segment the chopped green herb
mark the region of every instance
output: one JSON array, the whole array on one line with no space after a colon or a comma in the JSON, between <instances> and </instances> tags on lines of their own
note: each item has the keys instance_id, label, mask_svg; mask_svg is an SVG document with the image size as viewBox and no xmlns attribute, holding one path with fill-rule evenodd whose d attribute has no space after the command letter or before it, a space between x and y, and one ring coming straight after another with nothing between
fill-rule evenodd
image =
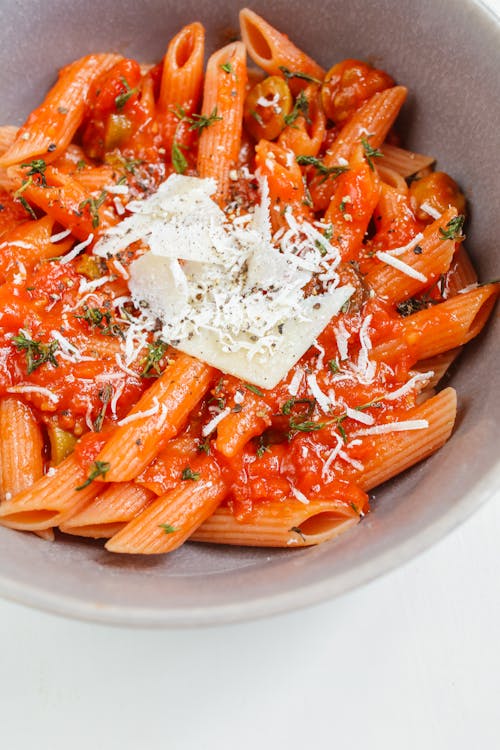
<instances>
[{"instance_id":1,"label":"chopped green herb","mask_svg":"<svg viewBox=\"0 0 500 750\"><path fill-rule=\"evenodd\" d=\"M264 122L261 116L255 110L251 110L250 113L251 116L257 121L260 126L264 126Z\"/></svg>"},{"instance_id":2,"label":"chopped green herb","mask_svg":"<svg viewBox=\"0 0 500 750\"><path fill-rule=\"evenodd\" d=\"M100 476L104 477L109 470L110 470L111 466L108 462L94 461L93 466L94 467L91 471L87 479L82 484L74 489L78 491L82 490L91 484L94 480Z\"/></svg>"},{"instance_id":3,"label":"chopped green herb","mask_svg":"<svg viewBox=\"0 0 500 750\"><path fill-rule=\"evenodd\" d=\"M315 422L307 419L303 419L299 416L292 416L289 421L289 427L290 429L289 436L293 435L293 431L306 432L310 432L317 431L323 429L326 423L324 422Z\"/></svg>"},{"instance_id":4,"label":"chopped green herb","mask_svg":"<svg viewBox=\"0 0 500 750\"><path fill-rule=\"evenodd\" d=\"M27 374L29 375L45 363L49 363L54 367L58 367L58 363L55 357L55 352L59 346L57 341L52 341L46 344L28 338L22 330L18 335L12 337L12 341L18 350L24 351L26 356Z\"/></svg>"},{"instance_id":5,"label":"chopped green herb","mask_svg":"<svg viewBox=\"0 0 500 750\"><path fill-rule=\"evenodd\" d=\"M441 227L439 228L440 238L443 240L448 240L463 241L466 237L462 234L462 230L465 219L465 215L458 215L450 220L447 224L445 230Z\"/></svg>"},{"instance_id":6,"label":"chopped green herb","mask_svg":"<svg viewBox=\"0 0 500 750\"><path fill-rule=\"evenodd\" d=\"M289 532L293 532L297 534L301 537L303 541L306 541L306 538L300 527L299 527L294 526L289 529Z\"/></svg>"},{"instance_id":7,"label":"chopped green herb","mask_svg":"<svg viewBox=\"0 0 500 750\"><path fill-rule=\"evenodd\" d=\"M302 115L308 120L309 107L309 103L304 93L305 92L300 91L298 95L294 104L294 106L290 113L284 116L284 121L287 126L292 126L295 122L298 117Z\"/></svg>"},{"instance_id":8,"label":"chopped green herb","mask_svg":"<svg viewBox=\"0 0 500 750\"><path fill-rule=\"evenodd\" d=\"M95 420L93 424L94 430L96 432L100 432L105 416L108 404L113 394L113 389L111 385L107 384L104 388L99 394L99 398L103 405L100 412Z\"/></svg>"},{"instance_id":9,"label":"chopped green herb","mask_svg":"<svg viewBox=\"0 0 500 750\"><path fill-rule=\"evenodd\" d=\"M302 155L296 156L296 160L299 165L310 165L314 167L319 174L323 176L323 182L330 177L334 179L349 170L347 166L334 166L330 167L326 166L322 160L314 156Z\"/></svg>"},{"instance_id":10,"label":"chopped green herb","mask_svg":"<svg viewBox=\"0 0 500 750\"><path fill-rule=\"evenodd\" d=\"M338 373L340 369L338 364L336 360L335 359L331 359L328 363L329 368L332 373L334 374Z\"/></svg>"},{"instance_id":11,"label":"chopped green herb","mask_svg":"<svg viewBox=\"0 0 500 750\"><path fill-rule=\"evenodd\" d=\"M187 480L196 481L200 479L201 474L198 472L193 472L190 467L186 467L182 472L181 476L182 480Z\"/></svg>"},{"instance_id":12,"label":"chopped green herb","mask_svg":"<svg viewBox=\"0 0 500 750\"><path fill-rule=\"evenodd\" d=\"M345 444L346 442L347 444L348 440L347 433L346 432L342 425L343 424L338 423L337 428Z\"/></svg>"},{"instance_id":13,"label":"chopped green herb","mask_svg":"<svg viewBox=\"0 0 500 750\"><path fill-rule=\"evenodd\" d=\"M24 196L14 194L14 196L19 202L23 207L32 219L37 219L37 215Z\"/></svg>"},{"instance_id":14,"label":"chopped green herb","mask_svg":"<svg viewBox=\"0 0 500 750\"><path fill-rule=\"evenodd\" d=\"M128 101L133 95L137 93L138 89L137 88L131 89L126 79L122 75L121 82L125 89L126 90L119 94L115 98L115 104L117 109L122 109Z\"/></svg>"},{"instance_id":15,"label":"chopped green herb","mask_svg":"<svg viewBox=\"0 0 500 750\"><path fill-rule=\"evenodd\" d=\"M214 108L210 115L194 114L191 116L187 115L183 108L179 107L174 111L179 119L190 124L189 130L192 131L196 130L200 133L206 128L218 121L222 120L223 118L217 114L217 107Z\"/></svg>"},{"instance_id":16,"label":"chopped green herb","mask_svg":"<svg viewBox=\"0 0 500 750\"><path fill-rule=\"evenodd\" d=\"M47 165L44 159L36 159L28 163L24 163L20 166L24 168L30 168L26 175L29 177L35 176L39 176L43 187L46 187L46 181L45 172Z\"/></svg>"},{"instance_id":17,"label":"chopped green herb","mask_svg":"<svg viewBox=\"0 0 500 750\"><path fill-rule=\"evenodd\" d=\"M159 524L159 528L162 528L166 534L170 534L175 532L179 530L175 528L171 525L167 523Z\"/></svg>"},{"instance_id":18,"label":"chopped green herb","mask_svg":"<svg viewBox=\"0 0 500 750\"><path fill-rule=\"evenodd\" d=\"M122 338L124 337L123 332L118 324L111 322L111 313L108 311L102 311L98 308L90 308L85 305L83 309L84 314L74 316L78 319L84 320L93 327L98 328L102 335L115 336Z\"/></svg>"},{"instance_id":19,"label":"chopped green herb","mask_svg":"<svg viewBox=\"0 0 500 750\"><path fill-rule=\"evenodd\" d=\"M321 83L320 80L310 75L303 72L299 71L294 72L289 70L286 66L279 66L279 70L283 73L284 77L288 80L292 78L295 78L307 81L313 83Z\"/></svg>"},{"instance_id":20,"label":"chopped green herb","mask_svg":"<svg viewBox=\"0 0 500 750\"><path fill-rule=\"evenodd\" d=\"M258 446L256 451L256 455L259 459L260 458L264 455L265 452L270 452L271 450L270 446L266 443L264 435L260 435L258 439Z\"/></svg>"},{"instance_id":21,"label":"chopped green herb","mask_svg":"<svg viewBox=\"0 0 500 750\"><path fill-rule=\"evenodd\" d=\"M323 235L324 234L325 239L330 240L332 239L333 235L333 226L334 225L330 224L325 228Z\"/></svg>"},{"instance_id":22,"label":"chopped green herb","mask_svg":"<svg viewBox=\"0 0 500 750\"><path fill-rule=\"evenodd\" d=\"M257 386L251 384L245 383L244 382L243 386L255 394L263 398L264 394Z\"/></svg>"},{"instance_id":23,"label":"chopped green herb","mask_svg":"<svg viewBox=\"0 0 500 750\"><path fill-rule=\"evenodd\" d=\"M419 298L413 297L398 303L396 307L398 312L405 317L413 314L427 308L429 306L428 302L423 298Z\"/></svg>"},{"instance_id":24,"label":"chopped green herb","mask_svg":"<svg viewBox=\"0 0 500 750\"><path fill-rule=\"evenodd\" d=\"M379 150L371 146L366 137L362 137L361 140L368 164L371 170L374 171L374 166L371 158L379 157L383 157L383 153Z\"/></svg>"},{"instance_id":25,"label":"chopped green herb","mask_svg":"<svg viewBox=\"0 0 500 750\"><path fill-rule=\"evenodd\" d=\"M144 360L144 366L140 377L147 378L159 377L162 371L159 364L164 357L169 345L160 340L148 344L147 350L147 354Z\"/></svg>"},{"instance_id":26,"label":"chopped green herb","mask_svg":"<svg viewBox=\"0 0 500 750\"><path fill-rule=\"evenodd\" d=\"M81 171L87 166L85 160L82 159L77 162L76 167L77 171Z\"/></svg>"},{"instance_id":27,"label":"chopped green herb","mask_svg":"<svg viewBox=\"0 0 500 750\"><path fill-rule=\"evenodd\" d=\"M312 399L304 398L301 399L291 398L282 405L281 410L282 414L287 415L291 414L293 408L298 404L308 404L307 416L311 416L315 409L316 401L313 397Z\"/></svg>"},{"instance_id":28,"label":"chopped green herb","mask_svg":"<svg viewBox=\"0 0 500 750\"><path fill-rule=\"evenodd\" d=\"M172 164L176 173L180 174L184 174L188 166L188 163L181 149L180 145L173 141L171 153Z\"/></svg>"},{"instance_id":29,"label":"chopped green herb","mask_svg":"<svg viewBox=\"0 0 500 750\"><path fill-rule=\"evenodd\" d=\"M232 66L230 62L226 62L226 63L220 65L220 68L225 72L229 74L233 73L233 70Z\"/></svg>"},{"instance_id":30,"label":"chopped green herb","mask_svg":"<svg viewBox=\"0 0 500 750\"><path fill-rule=\"evenodd\" d=\"M207 436L204 441L199 443L197 447L198 452L203 452L207 455L210 455L210 440Z\"/></svg>"},{"instance_id":31,"label":"chopped green herb","mask_svg":"<svg viewBox=\"0 0 500 750\"><path fill-rule=\"evenodd\" d=\"M99 209L105 201L107 196L107 191L103 190L98 198L92 197L86 199L79 204L78 209L79 211L83 211L87 205L92 221L92 226L95 230L100 224Z\"/></svg>"}]
</instances>

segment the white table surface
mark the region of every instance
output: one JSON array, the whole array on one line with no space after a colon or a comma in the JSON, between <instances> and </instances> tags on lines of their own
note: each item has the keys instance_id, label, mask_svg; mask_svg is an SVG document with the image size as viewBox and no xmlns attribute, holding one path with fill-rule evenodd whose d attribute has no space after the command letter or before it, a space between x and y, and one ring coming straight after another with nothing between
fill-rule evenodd
<instances>
[{"instance_id":1,"label":"white table surface","mask_svg":"<svg viewBox=\"0 0 500 750\"><path fill-rule=\"evenodd\" d=\"M500 493L465 524L427 552L401 568L344 597L316 607L262 621L209 629L157 631L121 629L70 621L0 600L0 746L9 750L91 750L109 749L230 750L322 748L385 750L491 750L500 746ZM489 0L488 4L500 11L500 0Z\"/></svg>"}]
</instances>

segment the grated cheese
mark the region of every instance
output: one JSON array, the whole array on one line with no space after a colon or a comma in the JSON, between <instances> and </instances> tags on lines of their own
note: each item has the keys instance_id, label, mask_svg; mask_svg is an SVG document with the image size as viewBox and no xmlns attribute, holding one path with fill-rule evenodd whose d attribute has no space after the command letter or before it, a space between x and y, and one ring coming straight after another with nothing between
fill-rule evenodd
<instances>
[{"instance_id":1,"label":"grated cheese","mask_svg":"<svg viewBox=\"0 0 500 750\"><path fill-rule=\"evenodd\" d=\"M317 382L316 375L314 374L309 374L306 378L311 394L312 394L321 410L325 413L329 411L331 405L328 397L320 388Z\"/></svg>"},{"instance_id":2,"label":"grated cheese","mask_svg":"<svg viewBox=\"0 0 500 750\"><path fill-rule=\"evenodd\" d=\"M398 389L384 395L384 400L395 400L405 395L414 389L417 384L428 382L434 374L434 371L429 371L422 373L417 373L412 377L402 386Z\"/></svg>"},{"instance_id":3,"label":"grated cheese","mask_svg":"<svg viewBox=\"0 0 500 750\"><path fill-rule=\"evenodd\" d=\"M441 218L442 214L429 203L428 202L424 202L420 205L420 209L429 215L436 220L440 218Z\"/></svg>"},{"instance_id":4,"label":"grated cheese","mask_svg":"<svg viewBox=\"0 0 500 750\"><path fill-rule=\"evenodd\" d=\"M358 409L354 409L346 405L346 415L351 419L366 425L373 425L375 421L373 416L362 411Z\"/></svg>"},{"instance_id":5,"label":"grated cheese","mask_svg":"<svg viewBox=\"0 0 500 750\"><path fill-rule=\"evenodd\" d=\"M419 242L423 239L423 234L419 232L416 236L405 245L386 251L389 255L396 256L401 255L417 246Z\"/></svg>"},{"instance_id":6,"label":"grated cheese","mask_svg":"<svg viewBox=\"0 0 500 750\"><path fill-rule=\"evenodd\" d=\"M383 262L395 268L408 276L418 280L424 283L428 280L426 276L406 263L384 251L380 251L376 253L376 257Z\"/></svg>"},{"instance_id":7,"label":"grated cheese","mask_svg":"<svg viewBox=\"0 0 500 750\"><path fill-rule=\"evenodd\" d=\"M156 414L160 409L160 404L156 395L153 399L153 405L150 409L142 411L136 412L125 417L116 423L120 426L122 426L138 420L152 416Z\"/></svg>"},{"instance_id":8,"label":"grated cheese","mask_svg":"<svg viewBox=\"0 0 500 750\"><path fill-rule=\"evenodd\" d=\"M300 386L303 380L304 372L300 367L297 367L294 372L292 379L288 387L288 391L290 395L295 396L297 395Z\"/></svg>"},{"instance_id":9,"label":"grated cheese","mask_svg":"<svg viewBox=\"0 0 500 750\"><path fill-rule=\"evenodd\" d=\"M286 213L288 229L281 233L278 248L271 232L268 182L259 176L261 201L248 221L232 223L212 199L216 181L174 174L162 183L156 193L144 200L130 202L127 207L132 214L105 232L93 248L97 256L110 258L140 239L151 250L131 264L129 285L134 303L144 311L144 318L162 322L161 339L223 371L266 388L272 388L283 378L355 290L350 285L340 286L336 269L340 261L340 250L332 245L325 246L323 236L311 223L298 221L290 212ZM303 289L311 279L319 274L326 290L321 295L305 297Z\"/></svg>"},{"instance_id":10,"label":"grated cheese","mask_svg":"<svg viewBox=\"0 0 500 750\"><path fill-rule=\"evenodd\" d=\"M391 422L371 427L357 431L355 435L360 436L377 435L395 432L414 430L426 429L430 426L427 420L406 420L408 421Z\"/></svg>"},{"instance_id":11,"label":"grated cheese","mask_svg":"<svg viewBox=\"0 0 500 750\"><path fill-rule=\"evenodd\" d=\"M220 422L230 413L229 406L222 411L211 419L202 429L202 436L206 437L212 433Z\"/></svg>"},{"instance_id":12,"label":"grated cheese","mask_svg":"<svg viewBox=\"0 0 500 750\"><path fill-rule=\"evenodd\" d=\"M86 240L81 242L74 246L72 250L67 253L60 259L60 263L66 264L78 256L82 250L89 246L92 242L95 236L91 233Z\"/></svg>"},{"instance_id":13,"label":"grated cheese","mask_svg":"<svg viewBox=\"0 0 500 750\"><path fill-rule=\"evenodd\" d=\"M41 386L31 385L17 385L15 386L11 386L5 390L9 393L16 393L20 394L25 393L39 393L40 395L44 396L54 403L57 403L59 400L59 396L47 388Z\"/></svg>"},{"instance_id":14,"label":"grated cheese","mask_svg":"<svg viewBox=\"0 0 500 750\"><path fill-rule=\"evenodd\" d=\"M310 501L309 500L303 493L291 484L291 492L295 498L305 505L308 505Z\"/></svg>"},{"instance_id":15,"label":"grated cheese","mask_svg":"<svg viewBox=\"0 0 500 750\"><path fill-rule=\"evenodd\" d=\"M71 233L71 229L67 229L65 230L55 234L50 237L49 238L49 242L54 243L56 243L64 239L70 235Z\"/></svg>"}]
</instances>

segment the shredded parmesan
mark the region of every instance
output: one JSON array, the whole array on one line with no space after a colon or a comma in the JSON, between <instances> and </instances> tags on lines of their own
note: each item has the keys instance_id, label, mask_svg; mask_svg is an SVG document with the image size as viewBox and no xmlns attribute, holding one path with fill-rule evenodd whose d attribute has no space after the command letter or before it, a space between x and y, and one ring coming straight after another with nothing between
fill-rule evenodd
<instances>
[{"instance_id":1,"label":"shredded parmesan","mask_svg":"<svg viewBox=\"0 0 500 750\"><path fill-rule=\"evenodd\" d=\"M321 410L325 413L329 411L331 405L328 396L320 389L316 377L315 373L307 375L306 377L310 392L316 400L317 403Z\"/></svg>"},{"instance_id":2,"label":"shredded parmesan","mask_svg":"<svg viewBox=\"0 0 500 750\"><path fill-rule=\"evenodd\" d=\"M418 280L424 283L427 282L427 277L406 263L384 251L380 251L376 253L376 257L383 262L395 268L408 276Z\"/></svg>"},{"instance_id":3,"label":"shredded parmesan","mask_svg":"<svg viewBox=\"0 0 500 750\"><path fill-rule=\"evenodd\" d=\"M222 411L212 418L202 429L202 436L206 437L212 433L220 422L230 413L230 409L227 407Z\"/></svg>"},{"instance_id":4,"label":"shredded parmesan","mask_svg":"<svg viewBox=\"0 0 500 750\"><path fill-rule=\"evenodd\" d=\"M387 251L388 254L392 256L397 256L401 255L410 250L414 249L423 238L423 234L419 232L416 236L405 245Z\"/></svg>"},{"instance_id":5,"label":"shredded parmesan","mask_svg":"<svg viewBox=\"0 0 500 750\"><path fill-rule=\"evenodd\" d=\"M6 389L8 393L20 393L18 394L27 393L25 394L34 393L38 393L53 402L53 403L57 403L59 400L59 396L47 388L41 386L31 385L15 385L17 386L12 386Z\"/></svg>"},{"instance_id":6,"label":"shredded parmesan","mask_svg":"<svg viewBox=\"0 0 500 750\"><path fill-rule=\"evenodd\" d=\"M108 185L103 188L106 192L111 194L118 195L127 195L129 192L129 186L125 184L121 185L116 184L114 185Z\"/></svg>"},{"instance_id":7,"label":"shredded parmesan","mask_svg":"<svg viewBox=\"0 0 500 750\"><path fill-rule=\"evenodd\" d=\"M333 477L330 471L331 466L339 454L342 448L343 444L343 439L339 435L335 435L337 441L337 445L332 449L323 465L322 470L322 477L332 479Z\"/></svg>"},{"instance_id":8,"label":"shredded parmesan","mask_svg":"<svg viewBox=\"0 0 500 750\"><path fill-rule=\"evenodd\" d=\"M430 426L427 420L411 420L396 422L389 422L384 424L378 425L357 431L355 435L359 436L378 435L387 433L405 431L426 429Z\"/></svg>"},{"instance_id":9,"label":"shredded parmesan","mask_svg":"<svg viewBox=\"0 0 500 750\"><path fill-rule=\"evenodd\" d=\"M440 218L441 218L442 214L429 203L428 202L424 202L420 205L420 209L436 220Z\"/></svg>"},{"instance_id":10,"label":"shredded parmesan","mask_svg":"<svg viewBox=\"0 0 500 750\"><path fill-rule=\"evenodd\" d=\"M150 409L143 411L139 411L129 415L116 423L120 426L145 418L155 415L160 409L160 404L156 395L153 399L153 405Z\"/></svg>"},{"instance_id":11,"label":"shredded parmesan","mask_svg":"<svg viewBox=\"0 0 500 750\"><path fill-rule=\"evenodd\" d=\"M66 229L66 230L60 232L53 235L49 238L49 242L54 243L56 243L64 239L70 235L71 234L71 230L70 229Z\"/></svg>"},{"instance_id":12,"label":"shredded parmesan","mask_svg":"<svg viewBox=\"0 0 500 750\"><path fill-rule=\"evenodd\" d=\"M427 383L432 377L434 375L434 371L429 371L422 373L417 373L412 377L402 386L398 389L389 393L384 396L384 400L395 400L400 398L413 390L418 384Z\"/></svg>"},{"instance_id":13,"label":"shredded parmesan","mask_svg":"<svg viewBox=\"0 0 500 750\"><path fill-rule=\"evenodd\" d=\"M82 250L89 246L92 242L95 236L91 233L86 240L74 246L74 248L63 256L59 261L64 264L69 262L78 256Z\"/></svg>"},{"instance_id":14,"label":"shredded parmesan","mask_svg":"<svg viewBox=\"0 0 500 750\"><path fill-rule=\"evenodd\" d=\"M290 383L288 386L288 391L291 396L296 396L303 379L304 375L304 371L298 366L295 370Z\"/></svg>"},{"instance_id":15,"label":"shredded parmesan","mask_svg":"<svg viewBox=\"0 0 500 750\"><path fill-rule=\"evenodd\" d=\"M309 500L303 493L291 484L291 492L297 500L306 505L308 505L310 501Z\"/></svg>"},{"instance_id":16,"label":"shredded parmesan","mask_svg":"<svg viewBox=\"0 0 500 750\"><path fill-rule=\"evenodd\" d=\"M346 408L346 414L348 418L366 425L373 425L375 421L373 416L365 412L358 409L354 409L348 406Z\"/></svg>"}]
</instances>

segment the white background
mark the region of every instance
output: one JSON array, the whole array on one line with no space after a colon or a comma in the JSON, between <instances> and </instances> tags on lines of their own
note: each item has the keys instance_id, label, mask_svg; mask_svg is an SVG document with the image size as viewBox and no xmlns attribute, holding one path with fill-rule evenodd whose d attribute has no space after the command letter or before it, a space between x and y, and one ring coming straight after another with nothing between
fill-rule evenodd
<instances>
[{"instance_id":1,"label":"white background","mask_svg":"<svg viewBox=\"0 0 500 750\"><path fill-rule=\"evenodd\" d=\"M491 750L500 746L500 493L462 527L408 565L343 598L313 608L263 621L208 629L157 631L119 629L70 621L0 601L0 745L7 750L93 750L108 749L231 750L320 748L386 750ZM489 4L500 10L500 0L489 0Z\"/></svg>"}]
</instances>

